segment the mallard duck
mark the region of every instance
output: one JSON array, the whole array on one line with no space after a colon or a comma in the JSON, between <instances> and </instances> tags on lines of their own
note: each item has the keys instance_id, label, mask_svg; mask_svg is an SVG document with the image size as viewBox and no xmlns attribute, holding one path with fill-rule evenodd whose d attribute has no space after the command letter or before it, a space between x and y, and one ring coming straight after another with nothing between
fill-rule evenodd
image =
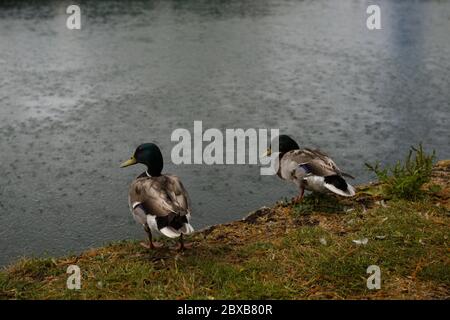
<instances>
[{"instance_id":1,"label":"mallard duck","mask_svg":"<svg viewBox=\"0 0 450 320\"><path fill-rule=\"evenodd\" d=\"M142 243L142 245L152 250L163 245L153 241L153 236L159 236L163 235L170 238L179 238L178 248L181 250L185 248L183 240L183 235L191 234L194 230L190 223L191 215L191 209L190 200L187 192L180 180L177 176L165 174L161 174L163 167L163 158L160 150L158 146L152 143L147 143L139 145L131 158L121 164L121 168L130 166L138 163L143 164L147 167L147 170L137 177L131 184L129 190L129 206L135 221L143 225L144 229L148 236L149 244Z\"/></svg>"},{"instance_id":2,"label":"mallard duck","mask_svg":"<svg viewBox=\"0 0 450 320\"><path fill-rule=\"evenodd\" d=\"M292 182L296 184L300 190L300 194L294 200L294 202L300 202L303 198L305 189L310 191L321 192L331 192L342 196L349 197L355 195L355 191L354 187L347 183L344 177L348 177L354 179L354 177L341 171L330 157L318 149L313 150L308 148L301 149L295 140L287 135L279 135L279 142L278 167L277 175L281 178ZM265 155L271 155L272 151L270 146Z\"/></svg>"}]
</instances>

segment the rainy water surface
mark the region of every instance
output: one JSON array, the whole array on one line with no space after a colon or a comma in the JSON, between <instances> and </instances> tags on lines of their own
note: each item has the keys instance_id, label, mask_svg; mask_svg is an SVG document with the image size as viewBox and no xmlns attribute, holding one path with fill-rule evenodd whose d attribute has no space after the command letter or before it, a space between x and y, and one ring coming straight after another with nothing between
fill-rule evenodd
<instances>
[{"instance_id":1,"label":"rainy water surface","mask_svg":"<svg viewBox=\"0 0 450 320\"><path fill-rule=\"evenodd\" d=\"M193 165L176 166L171 163L171 132L177 128L193 129L193 120L202 120L204 128L276 128L295 137L301 146L319 147L333 156L340 167L357 176L355 183L367 182L373 177L365 171L364 162L379 160L387 164L403 158L410 145L422 141L429 150L436 149L439 158L449 158L450 96L450 1L379 1L382 12L382 30L370 31L366 28L366 7L373 2L348 0L332 1L210 1L111 1L81 2L82 30L70 31L65 26L67 1L7 2L0 6L0 265L24 255L61 254L78 251L114 240L145 237L141 227L134 223L127 206L127 189L132 178L144 171L141 166L119 169L120 162L128 158L139 143L153 141L160 145L165 157L165 171L179 175L190 192L194 207L193 224L197 228L241 218L250 211L296 193L295 188L274 177L260 176L258 166L242 165L219 166Z\"/></svg>"}]
</instances>

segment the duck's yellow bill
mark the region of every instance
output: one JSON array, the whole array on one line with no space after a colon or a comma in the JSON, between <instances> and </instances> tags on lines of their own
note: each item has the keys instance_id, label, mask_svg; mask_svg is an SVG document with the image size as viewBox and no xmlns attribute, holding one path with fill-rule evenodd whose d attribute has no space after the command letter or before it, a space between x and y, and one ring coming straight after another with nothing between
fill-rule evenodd
<instances>
[{"instance_id":1,"label":"duck's yellow bill","mask_svg":"<svg viewBox=\"0 0 450 320\"><path fill-rule=\"evenodd\" d=\"M272 152L271 148L268 148L262 155L261 157L266 157L271 155L272 153Z\"/></svg>"},{"instance_id":2,"label":"duck's yellow bill","mask_svg":"<svg viewBox=\"0 0 450 320\"><path fill-rule=\"evenodd\" d=\"M130 159L122 163L120 166L122 168L130 166L136 164L137 162L134 156L133 155Z\"/></svg>"}]
</instances>

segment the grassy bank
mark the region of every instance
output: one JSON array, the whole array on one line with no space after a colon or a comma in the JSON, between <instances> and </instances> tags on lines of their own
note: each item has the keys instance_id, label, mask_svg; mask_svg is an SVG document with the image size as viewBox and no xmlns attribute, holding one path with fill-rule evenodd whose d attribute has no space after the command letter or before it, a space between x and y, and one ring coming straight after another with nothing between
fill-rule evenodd
<instances>
[{"instance_id":1,"label":"grassy bank","mask_svg":"<svg viewBox=\"0 0 450 320\"><path fill-rule=\"evenodd\" d=\"M433 169L432 178L422 196L412 200L404 200L384 196L379 185L375 184L359 188L356 198L342 200L329 196L308 196L302 204L295 206L287 202L280 202L272 208L262 208L241 221L212 227L197 233L190 238L194 248L182 253L172 251L168 242L165 248L150 252L140 246L137 241L125 241L111 244L105 247L89 250L79 255L50 259L23 259L0 272L0 297L4 299L214 299L316 299L323 298L388 299L395 298L418 299L450 299L450 251L449 247L450 205L450 161L441 161ZM66 268L72 264L79 265L82 273L82 290L66 290ZM366 285L367 275L366 270L369 265L378 265L381 269L381 290L369 290Z\"/></svg>"}]
</instances>

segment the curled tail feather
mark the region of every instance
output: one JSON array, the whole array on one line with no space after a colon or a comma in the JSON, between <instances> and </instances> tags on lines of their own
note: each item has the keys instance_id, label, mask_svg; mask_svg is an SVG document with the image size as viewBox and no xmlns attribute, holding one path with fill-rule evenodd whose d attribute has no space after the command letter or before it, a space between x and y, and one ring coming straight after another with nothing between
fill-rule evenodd
<instances>
[{"instance_id":1,"label":"curled tail feather","mask_svg":"<svg viewBox=\"0 0 450 320\"><path fill-rule=\"evenodd\" d=\"M325 188L326 188L332 192L342 196L350 197L355 195L355 191L354 187L347 183L343 177L339 175L331 175L329 176L324 177L324 184Z\"/></svg>"},{"instance_id":2,"label":"curled tail feather","mask_svg":"<svg viewBox=\"0 0 450 320\"><path fill-rule=\"evenodd\" d=\"M172 213L168 215L163 217L156 217L157 226L160 232L166 236L170 238L174 238L179 237L182 233L187 235L193 233L194 229L190 223L187 215L183 215Z\"/></svg>"}]
</instances>

